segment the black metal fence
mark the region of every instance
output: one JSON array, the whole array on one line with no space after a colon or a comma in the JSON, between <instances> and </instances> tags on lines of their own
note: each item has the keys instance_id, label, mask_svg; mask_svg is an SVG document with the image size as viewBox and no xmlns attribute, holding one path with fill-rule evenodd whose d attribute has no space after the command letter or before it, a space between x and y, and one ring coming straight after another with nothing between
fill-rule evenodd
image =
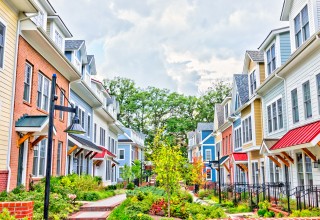
<instances>
[{"instance_id":1,"label":"black metal fence","mask_svg":"<svg viewBox=\"0 0 320 220\"><path fill-rule=\"evenodd\" d=\"M298 186L293 189L292 192L291 196L294 196L296 200L296 203L297 209L315 208L315 207L319 208L320 194L320 186L318 185L312 185L310 186Z\"/></svg>"}]
</instances>

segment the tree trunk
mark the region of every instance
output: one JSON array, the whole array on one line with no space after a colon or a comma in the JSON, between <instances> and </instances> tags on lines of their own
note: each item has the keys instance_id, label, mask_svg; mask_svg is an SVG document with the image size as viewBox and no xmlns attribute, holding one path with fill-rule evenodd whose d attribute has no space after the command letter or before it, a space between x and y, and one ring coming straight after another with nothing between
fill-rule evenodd
<instances>
[{"instance_id":1,"label":"tree trunk","mask_svg":"<svg viewBox=\"0 0 320 220\"><path fill-rule=\"evenodd\" d=\"M170 218L171 217L170 212L170 195L168 192L168 217Z\"/></svg>"}]
</instances>

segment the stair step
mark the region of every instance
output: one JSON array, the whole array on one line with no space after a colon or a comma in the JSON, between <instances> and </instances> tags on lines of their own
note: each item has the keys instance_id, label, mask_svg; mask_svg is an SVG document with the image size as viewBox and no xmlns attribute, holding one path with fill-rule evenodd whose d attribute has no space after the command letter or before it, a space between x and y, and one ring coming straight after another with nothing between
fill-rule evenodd
<instances>
[{"instance_id":1,"label":"stair step","mask_svg":"<svg viewBox=\"0 0 320 220\"><path fill-rule=\"evenodd\" d=\"M89 212L104 212L113 210L116 207L112 206L101 206L95 207L97 206L93 206L89 207L91 206L84 207L86 206L82 206L81 208L80 206L80 211Z\"/></svg>"},{"instance_id":2,"label":"stair step","mask_svg":"<svg viewBox=\"0 0 320 220\"><path fill-rule=\"evenodd\" d=\"M81 211L74 214L67 219L72 220L106 220L106 219L110 214L112 212L108 211L97 211L91 212Z\"/></svg>"}]
</instances>

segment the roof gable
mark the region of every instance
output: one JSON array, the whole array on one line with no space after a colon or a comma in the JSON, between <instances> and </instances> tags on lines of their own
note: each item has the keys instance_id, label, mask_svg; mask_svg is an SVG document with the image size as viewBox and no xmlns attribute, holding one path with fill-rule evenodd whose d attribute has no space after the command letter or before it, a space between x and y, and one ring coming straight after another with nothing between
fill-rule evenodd
<instances>
[{"instance_id":1,"label":"roof gable","mask_svg":"<svg viewBox=\"0 0 320 220\"><path fill-rule=\"evenodd\" d=\"M241 105L244 105L249 99L249 94L248 79L248 75L246 74L235 74L234 77L234 81L236 84L237 89L237 93L239 94Z\"/></svg>"}]
</instances>

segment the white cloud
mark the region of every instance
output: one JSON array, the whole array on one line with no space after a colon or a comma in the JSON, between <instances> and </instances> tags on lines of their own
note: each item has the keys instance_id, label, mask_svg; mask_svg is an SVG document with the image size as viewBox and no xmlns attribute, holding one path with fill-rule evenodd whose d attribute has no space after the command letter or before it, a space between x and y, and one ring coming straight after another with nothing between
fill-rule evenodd
<instances>
[{"instance_id":1,"label":"white cloud","mask_svg":"<svg viewBox=\"0 0 320 220\"><path fill-rule=\"evenodd\" d=\"M223 77L230 77L235 73L241 72L243 63L243 56L246 49L256 49L271 29L286 25L279 22L279 18L283 1L275 0L189 0L112 0L108 1L102 0L54 0L52 4L65 21L73 33L76 39L86 39L88 53L96 55L98 72L106 77L121 76L134 79L139 86L145 87L149 85L166 88L188 94L195 94L206 89L210 85L212 80Z\"/></svg>"}]
</instances>

